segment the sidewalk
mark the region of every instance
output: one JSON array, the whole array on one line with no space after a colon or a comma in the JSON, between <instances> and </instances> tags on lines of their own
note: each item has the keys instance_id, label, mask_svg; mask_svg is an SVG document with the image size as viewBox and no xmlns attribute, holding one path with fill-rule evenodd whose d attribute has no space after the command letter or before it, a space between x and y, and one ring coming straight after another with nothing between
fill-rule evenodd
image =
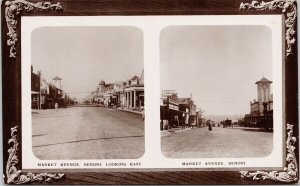
<instances>
[{"instance_id":1,"label":"sidewalk","mask_svg":"<svg viewBox=\"0 0 300 186\"><path fill-rule=\"evenodd\" d=\"M119 108L121 107L115 109L117 109L118 110L128 112L135 114L142 115L142 113L143 112L134 110L123 108Z\"/></svg>"},{"instance_id":2,"label":"sidewalk","mask_svg":"<svg viewBox=\"0 0 300 186\"><path fill-rule=\"evenodd\" d=\"M189 128L181 129L174 131L176 133L186 132L187 131L192 130L192 127Z\"/></svg>"},{"instance_id":3,"label":"sidewalk","mask_svg":"<svg viewBox=\"0 0 300 186\"><path fill-rule=\"evenodd\" d=\"M40 112L40 110L36 109L31 109L31 113L34 114L39 114Z\"/></svg>"},{"instance_id":4,"label":"sidewalk","mask_svg":"<svg viewBox=\"0 0 300 186\"><path fill-rule=\"evenodd\" d=\"M171 133L169 131L165 130L161 131L160 130L161 136L161 137L171 135Z\"/></svg>"},{"instance_id":5,"label":"sidewalk","mask_svg":"<svg viewBox=\"0 0 300 186\"><path fill-rule=\"evenodd\" d=\"M161 131L161 137L171 135L173 133L179 133L188 131L192 130L192 127L187 128L183 129L180 127L178 128L174 128L167 130L165 130Z\"/></svg>"},{"instance_id":6,"label":"sidewalk","mask_svg":"<svg viewBox=\"0 0 300 186\"><path fill-rule=\"evenodd\" d=\"M66 108L50 109L40 109L42 110L35 109L31 109L31 112L32 116L36 117L45 116L59 115L63 115L67 113L69 113L70 109L71 111L73 107L68 107Z\"/></svg>"},{"instance_id":7,"label":"sidewalk","mask_svg":"<svg viewBox=\"0 0 300 186\"><path fill-rule=\"evenodd\" d=\"M237 128L236 126L232 128L230 127L225 129L239 129L249 131L253 131L268 132L273 132L273 129L269 129L267 130L264 128L250 127L242 127L238 126Z\"/></svg>"}]
</instances>

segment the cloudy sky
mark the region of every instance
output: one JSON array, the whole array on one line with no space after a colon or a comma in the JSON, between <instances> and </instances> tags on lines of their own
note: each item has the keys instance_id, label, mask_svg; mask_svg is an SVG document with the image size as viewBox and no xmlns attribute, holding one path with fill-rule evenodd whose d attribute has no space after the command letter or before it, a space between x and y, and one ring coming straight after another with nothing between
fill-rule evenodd
<instances>
[{"instance_id":1,"label":"cloudy sky","mask_svg":"<svg viewBox=\"0 0 300 186\"><path fill-rule=\"evenodd\" d=\"M142 31L134 27L44 27L36 29L32 33L32 63L34 72L40 70L43 78L47 79L47 82L51 82L54 77L58 76L62 78L62 85L65 92L75 97L82 97L86 96L88 92L95 90L98 84L101 79L109 83L117 81L125 81L136 75L140 76L143 68L143 35Z\"/></svg>"},{"instance_id":2,"label":"cloudy sky","mask_svg":"<svg viewBox=\"0 0 300 186\"><path fill-rule=\"evenodd\" d=\"M257 99L257 89L255 82L261 79L263 76L272 81L272 51L271 30L264 26L174 26L165 28L161 33L160 38L161 90L169 89L177 91L180 97L189 97L191 93L193 98L196 102L197 106L205 110L204 114L211 115L243 114L249 113L250 109L249 104L250 100Z\"/></svg>"}]
</instances>

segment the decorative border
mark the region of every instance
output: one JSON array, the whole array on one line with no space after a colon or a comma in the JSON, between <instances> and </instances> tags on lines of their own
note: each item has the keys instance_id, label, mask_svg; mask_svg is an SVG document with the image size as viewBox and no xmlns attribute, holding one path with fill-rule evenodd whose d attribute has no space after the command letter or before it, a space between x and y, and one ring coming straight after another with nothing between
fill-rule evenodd
<instances>
[{"instance_id":1,"label":"decorative border","mask_svg":"<svg viewBox=\"0 0 300 186\"><path fill-rule=\"evenodd\" d=\"M293 125L287 123L287 134L286 147L287 151L286 162L286 167L281 171L273 171L269 172L261 171L252 172L246 171L240 171L242 178L251 178L254 180L267 180L267 179L275 181L287 183L292 182L297 182L298 178L298 167L295 152L296 147L294 145L296 142L296 137L293 137ZM275 0L268 2L263 2L263 0L260 4L257 0L253 0L252 3L240 3L240 10L254 9L259 10L271 10L282 9L282 13L285 14L286 20L285 19L286 33L286 42L287 46L286 51L286 56L293 55L292 48L296 43L295 34L296 36L296 31L295 31L297 11L296 2L295 0Z\"/></svg>"},{"instance_id":2,"label":"decorative border","mask_svg":"<svg viewBox=\"0 0 300 186\"><path fill-rule=\"evenodd\" d=\"M23 11L30 12L35 10L42 11L58 10L62 10L60 3L52 4L49 2L41 2L33 3L23 0L15 0L11 1L6 1L5 4L6 8L5 9L5 17L8 29L7 37L8 36L7 44L10 48L10 58L16 58L17 53L16 49L16 45L18 40L16 30L18 21L16 19L19 14ZM26 175L22 175L22 171L17 169L16 166L18 163L17 151L18 151L17 132L17 126L11 128L11 138L8 142L9 144L13 143L12 147L8 149L9 156L7 161L6 168L7 183L19 184L30 183L36 181L42 182L44 181L50 183L55 180L59 180L65 177L63 173L54 174L44 173L35 174L31 173L27 173Z\"/></svg>"},{"instance_id":3,"label":"decorative border","mask_svg":"<svg viewBox=\"0 0 300 186\"><path fill-rule=\"evenodd\" d=\"M279 171L273 171L269 172L259 171L255 172L243 171L240 172L242 178L251 178L254 180L268 180L266 179L282 182L288 183L291 182L297 182L298 180L298 167L295 152L296 147L294 145L296 142L296 137L293 136L293 125L289 124L287 124L287 131L286 150L287 148L286 165L287 167L284 168L283 171L277 172Z\"/></svg>"},{"instance_id":4,"label":"decorative border","mask_svg":"<svg viewBox=\"0 0 300 186\"><path fill-rule=\"evenodd\" d=\"M41 2L33 3L23 0L16 0L12 1L6 1L5 4L6 8L5 9L5 16L7 24L8 30L7 36L8 35L7 45L10 46L10 57L15 58L16 58L16 44L18 40L16 31L17 23L16 17L23 11L30 12L36 9L37 10L41 11L58 10L62 10L62 5L61 7L60 3L52 4L49 2Z\"/></svg>"},{"instance_id":5,"label":"decorative border","mask_svg":"<svg viewBox=\"0 0 300 186\"><path fill-rule=\"evenodd\" d=\"M56 174L40 173L39 174L27 173L26 175L22 175L22 171L21 170L17 170L16 165L18 164L18 160L17 153L18 149L17 134L16 136L17 130L17 126L11 128L11 137L8 142L8 144L14 143L12 147L8 149L9 156L7 162L6 168L7 182L9 184L13 183L14 184L19 184L30 183L36 181L42 182L44 181L50 183L54 181L55 180L59 180L63 178L65 174L61 173Z\"/></svg>"},{"instance_id":6,"label":"decorative border","mask_svg":"<svg viewBox=\"0 0 300 186\"><path fill-rule=\"evenodd\" d=\"M293 54L292 50L292 46L296 44L295 34L296 34L295 28L296 24L297 9L296 4L296 0L275 0L268 2L264 2L263 0L260 4L257 0L253 0L252 3L243 3L243 1L240 5L240 10L252 9L261 10L271 10L282 9L282 13L285 14L286 20L285 19L286 31L286 41L287 45L286 52L286 56Z\"/></svg>"}]
</instances>

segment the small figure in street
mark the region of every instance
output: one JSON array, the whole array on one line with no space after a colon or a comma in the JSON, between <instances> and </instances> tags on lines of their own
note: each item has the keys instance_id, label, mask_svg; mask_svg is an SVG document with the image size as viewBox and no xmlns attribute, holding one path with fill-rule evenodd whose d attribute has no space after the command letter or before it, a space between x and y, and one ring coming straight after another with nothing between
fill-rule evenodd
<instances>
[{"instance_id":1,"label":"small figure in street","mask_svg":"<svg viewBox=\"0 0 300 186\"><path fill-rule=\"evenodd\" d=\"M185 128L188 128L189 122L189 114L185 114Z\"/></svg>"},{"instance_id":2,"label":"small figure in street","mask_svg":"<svg viewBox=\"0 0 300 186\"><path fill-rule=\"evenodd\" d=\"M141 108L142 116L143 121L145 118L145 111L143 105Z\"/></svg>"},{"instance_id":3,"label":"small figure in street","mask_svg":"<svg viewBox=\"0 0 300 186\"><path fill-rule=\"evenodd\" d=\"M177 116L175 116L174 120L175 118L175 126L178 127L179 125L179 117Z\"/></svg>"},{"instance_id":4,"label":"small figure in street","mask_svg":"<svg viewBox=\"0 0 300 186\"><path fill-rule=\"evenodd\" d=\"M209 119L207 122L209 132L210 131L212 131L212 125Z\"/></svg>"},{"instance_id":5,"label":"small figure in street","mask_svg":"<svg viewBox=\"0 0 300 186\"><path fill-rule=\"evenodd\" d=\"M58 103L56 101L55 106L55 110L58 111Z\"/></svg>"},{"instance_id":6,"label":"small figure in street","mask_svg":"<svg viewBox=\"0 0 300 186\"><path fill-rule=\"evenodd\" d=\"M168 130L169 129L169 125L168 120L164 119L166 120L163 120L163 130Z\"/></svg>"},{"instance_id":7,"label":"small figure in street","mask_svg":"<svg viewBox=\"0 0 300 186\"><path fill-rule=\"evenodd\" d=\"M183 112L182 119L182 129L186 128L185 127L185 114Z\"/></svg>"},{"instance_id":8,"label":"small figure in street","mask_svg":"<svg viewBox=\"0 0 300 186\"><path fill-rule=\"evenodd\" d=\"M108 100L108 106L110 109L111 105L111 100Z\"/></svg>"}]
</instances>

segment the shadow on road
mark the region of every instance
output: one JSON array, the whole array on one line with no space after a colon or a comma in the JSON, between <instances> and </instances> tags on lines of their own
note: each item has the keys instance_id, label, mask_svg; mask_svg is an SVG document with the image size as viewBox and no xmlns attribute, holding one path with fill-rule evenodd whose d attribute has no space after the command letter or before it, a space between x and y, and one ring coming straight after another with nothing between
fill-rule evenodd
<instances>
[{"instance_id":1,"label":"shadow on road","mask_svg":"<svg viewBox=\"0 0 300 186\"><path fill-rule=\"evenodd\" d=\"M261 128L263 129L253 128L255 129L251 128L248 128L250 129L241 129L245 131L258 132L264 132L273 133L273 129L268 129L270 130L266 129Z\"/></svg>"},{"instance_id":2,"label":"shadow on road","mask_svg":"<svg viewBox=\"0 0 300 186\"><path fill-rule=\"evenodd\" d=\"M35 134L37 135L32 135L32 137L38 137L46 135L47 134Z\"/></svg>"},{"instance_id":3,"label":"shadow on road","mask_svg":"<svg viewBox=\"0 0 300 186\"><path fill-rule=\"evenodd\" d=\"M262 132L273 133L273 129L258 128L247 128L239 127L236 127L232 128L226 128L229 129L237 129L246 131L255 132Z\"/></svg>"},{"instance_id":4,"label":"shadow on road","mask_svg":"<svg viewBox=\"0 0 300 186\"><path fill-rule=\"evenodd\" d=\"M33 146L33 148L38 147L52 146L56 145L65 144L73 143L82 142L88 141L103 140L113 139L124 138L129 138L144 137L144 135L138 135L134 136L128 136L114 137L98 138L89 139L79 140L64 142L51 144L39 145Z\"/></svg>"}]
</instances>

